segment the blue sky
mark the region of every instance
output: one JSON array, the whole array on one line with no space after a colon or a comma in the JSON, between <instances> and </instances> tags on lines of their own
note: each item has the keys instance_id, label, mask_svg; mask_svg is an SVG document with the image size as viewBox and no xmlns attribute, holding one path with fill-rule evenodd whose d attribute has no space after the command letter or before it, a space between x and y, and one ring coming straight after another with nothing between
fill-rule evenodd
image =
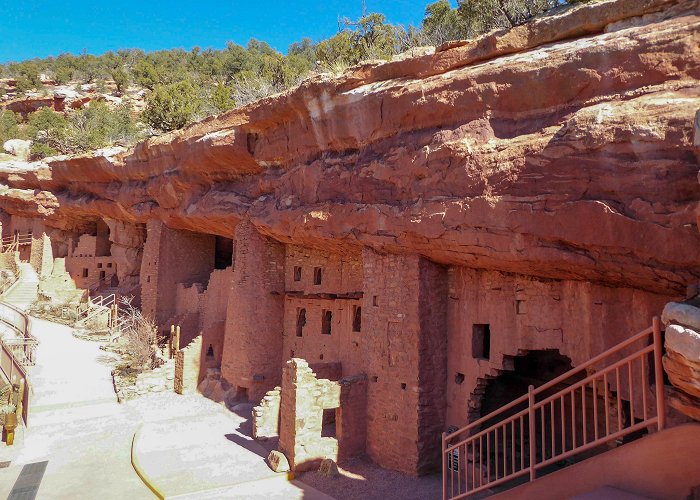
<instances>
[{"instance_id":1,"label":"blue sky","mask_svg":"<svg viewBox=\"0 0 700 500\"><path fill-rule=\"evenodd\" d=\"M186 0L156 1L142 0L98 1L0 0L0 63L69 52L79 54L84 49L95 55L121 48L140 48L148 51L179 47L190 50L193 46L223 48L228 40L244 45L251 37L264 41L285 53L289 44L306 36L318 41L336 32L338 16L360 17L363 0L300 0L296 1L206 0ZM426 5L435 0L366 0L367 10L383 12L391 22L407 25L420 23Z\"/></svg>"}]
</instances>

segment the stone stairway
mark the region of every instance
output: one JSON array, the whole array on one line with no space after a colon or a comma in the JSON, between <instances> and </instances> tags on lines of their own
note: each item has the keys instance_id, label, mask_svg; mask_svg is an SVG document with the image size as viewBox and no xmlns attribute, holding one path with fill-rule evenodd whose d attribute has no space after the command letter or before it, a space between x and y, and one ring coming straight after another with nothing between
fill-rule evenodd
<instances>
[{"instance_id":1,"label":"stone stairway","mask_svg":"<svg viewBox=\"0 0 700 500\"><path fill-rule=\"evenodd\" d=\"M4 295L3 300L23 310L27 310L32 303L37 299L39 278L32 266L28 263L20 263L20 277L18 282L9 292Z\"/></svg>"}]
</instances>

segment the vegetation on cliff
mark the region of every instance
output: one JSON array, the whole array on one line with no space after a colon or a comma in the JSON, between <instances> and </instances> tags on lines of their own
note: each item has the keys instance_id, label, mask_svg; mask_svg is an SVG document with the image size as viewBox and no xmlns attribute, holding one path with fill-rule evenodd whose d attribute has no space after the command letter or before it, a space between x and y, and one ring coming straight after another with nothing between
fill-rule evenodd
<instances>
[{"instance_id":1,"label":"vegetation on cliff","mask_svg":"<svg viewBox=\"0 0 700 500\"><path fill-rule=\"evenodd\" d=\"M224 50L194 48L190 51L175 49L146 53L139 49L126 49L97 56L85 53L81 55L63 54L53 57L0 65L0 76L14 78L17 95L43 88L41 74L59 84L92 84L104 91L110 81L115 95L122 95L130 85L146 90L146 109L141 115L125 106L113 107L92 103L88 109L68 112L64 123L55 123L38 130L30 122L46 117L29 118L29 124L21 124L19 118L5 113L0 117L0 142L14 137L33 140L32 154L36 158L52 154L82 152L117 143L130 143L154 131L171 131L208 116L241 106L297 85L312 72L342 72L348 67L367 60L386 59L414 47L441 44L451 40L471 38L492 29L512 27L552 8L580 0L459 0L457 8L453 8L449 0L439 0L426 7L425 16L420 26L407 28L390 24L381 13L371 13L357 20L344 19L337 34L320 42L305 39L290 46L285 56L264 42L251 39L245 47L229 42Z\"/></svg>"}]
</instances>

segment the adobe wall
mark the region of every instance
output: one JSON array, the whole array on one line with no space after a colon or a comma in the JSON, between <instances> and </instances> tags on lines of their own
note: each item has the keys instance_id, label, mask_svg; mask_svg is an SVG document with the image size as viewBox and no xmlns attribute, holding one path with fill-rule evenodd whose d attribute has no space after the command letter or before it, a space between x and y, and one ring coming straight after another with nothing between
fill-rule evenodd
<instances>
[{"instance_id":1,"label":"adobe wall","mask_svg":"<svg viewBox=\"0 0 700 500\"><path fill-rule=\"evenodd\" d=\"M651 318L659 313L669 297L627 288L612 288L579 281L560 281L536 279L527 276L457 267L449 269L447 393L447 425L461 427L467 423L469 415L475 418L479 415L479 396L472 394L482 380L497 376L500 370L508 368L507 357L525 353L529 350L556 349L563 355L569 357L574 367L651 325ZM476 359L473 352L472 337L474 324L488 324L490 328L490 359ZM624 377L622 383L622 398L629 398ZM633 373L634 380L640 380L641 373ZM640 402L636 401L637 412L641 411ZM460 384L457 377L460 373L463 377Z\"/></svg>"},{"instance_id":2,"label":"adobe wall","mask_svg":"<svg viewBox=\"0 0 700 500\"><path fill-rule=\"evenodd\" d=\"M349 252L343 255L295 246L286 245L285 281L286 297L284 305L284 333L283 352L285 359L296 357L304 359L311 364L318 363L341 362L344 376L363 372L365 364L362 348L363 333L361 327L359 332L353 331L353 319L357 308L363 306L360 299L338 298L334 299L308 298L311 294L344 294L361 292L363 288L363 272L360 252ZM330 335L322 333L323 316L326 311L330 311L332 315ZM298 328L299 312L304 309L306 322L300 333ZM314 284L314 269L321 269L321 285ZM305 297L293 295L301 292Z\"/></svg>"},{"instance_id":3,"label":"adobe wall","mask_svg":"<svg viewBox=\"0 0 700 500\"><path fill-rule=\"evenodd\" d=\"M241 222L235 228L232 284L229 296L221 373L223 378L240 390L239 395L257 403L265 393L281 383L284 318L285 252L284 245L259 234L250 222Z\"/></svg>"},{"instance_id":4,"label":"adobe wall","mask_svg":"<svg viewBox=\"0 0 700 500\"><path fill-rule=\"evenodd\" d=\"M163 326L175 313L176 287L177 283L205 283L214 268L214 253L215 237L210 235L170 229L157 220L149 220L147 224L147 238L144 248L141 272L141 299L143 312L154 319L159 326Z\"/></svg>"}]
</instances>

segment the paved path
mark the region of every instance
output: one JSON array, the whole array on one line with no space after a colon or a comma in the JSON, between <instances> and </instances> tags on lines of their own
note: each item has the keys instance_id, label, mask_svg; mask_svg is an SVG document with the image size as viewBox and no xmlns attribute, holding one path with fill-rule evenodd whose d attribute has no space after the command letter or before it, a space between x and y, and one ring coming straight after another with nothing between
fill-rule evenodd
<instances>
[{"instance_id":1,"label":"paved path","mask_svg":"<svg viewBox=\"0 0 700 500\"><path fill-rule=\"evenodd\" d=\"M30 407L29 426L23 441L12 447L0 446L0 461L11 460L11 467L0 471L0 498L6 498L16 485L20 487L23 483L16 478L32 464L47 462L44 474L33 480L38 486L37 499L149 499L154 497L134 471L130 463L131 438L139 423L124 406L118 404L112 387L108 357L99 348L98 344L74 338L69 327L33 318L32 334L40 341L37 351L37 364L30 372L33 390Z\"/></svg>"},{"instance_id":2,"label":"paved path","mask_svg":"<svg viewBox=\"0 0 700 500\"><path fill-rule=\"evenodd\" d=\"M39 278L35 270L29 263L24 262L20 264L20 280L3 298L3 300L23 310L27 310L32 303L37 299Z\"/></svg>"},{"instance_id":3,"label":"paved path","mask_svg":"<svg viewBox=\"0 0 700 500\"><path fill-rule=\"evenodd\" d=\"M33 390L27 433L10 448L0 443L0 462L11 461L10 468L0 468L0 498L25 499L34 490L39 500L121 499L138 500L156 498L132 467L132 440L139 429L137 455L159 482L166 481L167 496L180 495L189 499L286 499L326 500L330 498L301 483L275 480L258 481L234 486L236 483L275 476L263 462L266 451L245 435L246 419L199 395L183 396L172 393L153 394L122 404L117 403L110 376L113 357L99 349L99 343L73 338L70 327L32 318L32 334L40 341L37 351L37 364L30 372Z\"/></svg>"}]
</instances>

